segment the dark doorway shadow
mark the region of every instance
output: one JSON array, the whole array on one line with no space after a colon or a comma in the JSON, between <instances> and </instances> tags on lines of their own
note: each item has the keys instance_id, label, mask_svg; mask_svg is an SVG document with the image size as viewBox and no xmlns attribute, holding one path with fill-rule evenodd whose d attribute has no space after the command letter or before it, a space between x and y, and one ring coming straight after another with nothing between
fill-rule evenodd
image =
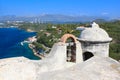
<instances>
[{"instance_id":1,"label":"dark doorway shadow","mask_svg":"<svg viewBox=\"0 0 120 80\"><path fill-rule=\"evenodd\" d=\"M83 55L83 60L85 61L89 59L94 56L93 53L89 52L84 52Z\"/></svg>"}]
</instances>

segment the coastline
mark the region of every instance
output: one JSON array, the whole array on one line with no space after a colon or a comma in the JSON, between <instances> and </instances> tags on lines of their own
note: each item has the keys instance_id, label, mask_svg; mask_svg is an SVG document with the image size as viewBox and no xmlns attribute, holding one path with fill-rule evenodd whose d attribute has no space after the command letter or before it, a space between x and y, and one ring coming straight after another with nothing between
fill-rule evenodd
<instances>
[{"instance_id":1,"label":"coastline","mask_svg":"<svg viewBox=\"0 0 120 80\"><path fill-rule=\"evenodd\" d=\"M17 27L1 27L0 30L1 37L4 37L0 39L2 39L0 43L0 59L8 58L17 57L23 56L29 59L34 60L38 60L39 58L40 57L36 57L33 53L33 51L29 48L28 43L29 42L25 42L26 39L30 37L36 36L36 33L31 33L21 29Z\"/></svg>"},{"instance_id":2,"label":"coastline","mask_svg":"<svg viewBox=\"0 0 120 80\"><path fill-rule=\"evenodd\" d=\"M28 45L31 50L33 51L34 55L40 58L41 59L45 58L44 54L40 54L38 51L36 51L35 47L36 46L30 43Z\"/></svg>"},{"instance_id":3,"label":"coastline","mask_svg":"<svg viewBox=\"0 0 120 80\"><path fill-rule=\"evenodd\" d=\"M28 44L28 48L32 50L33 55L40 58L41 59L42 59L46 56L43 55L43 52L42 54L37 51L33 46L34 46L31 41L25 39L25 40L20 42L21 46L24 46L24 43L27 43ZM15 29L22 30L29 33L38 33L36 31L29 29L23 29L17 26L12 26L8 27L0 27L0 28L7 29ZM35 36L30 36L32 37L28 37L27 39L32 38ZM34 42L34 41L33 40L33 42Z\"/></svg>"},{"instance_id":4,"label":"coastline","mask_svg":"<svg viewBox=\"0 0 120 80\"><path fill-rule=\"evenodd\" d=\"M31 49L34 55L37 57L39 57L40 59L43 59L45 57L44 55L38 53L38 51L36 51L36 49L34 48L35 46L32 44L32 42L35 42L38 39L36 38L36 40L35 41L32 41L32 42L28 40L24 40L23 43L25 42L25 43L27 42L28 43L28 46ZM17 28L25 31L29 33L38 33L35 31L30 29L22 29L20 27L17 27ZM35 38L36 36L29 37L27 39L32 38L34 37ZM34 46L34 47L33 47Z\"/></svg>"},{"instance_id":5,"label":"coastline","mask_svg":"<svg viewBox=\"0 0 120 80\"><path fill-rule=\"evenodd\" d=\"M1 26L0 28L18 28L20 27L16 26L4 27Z\"/></svg>"},{"instance_id":6,"label":"coastline","mask_svg":"<svg viewBox=\"0 0 120 80\"><path fill-rule=\"evenodd\" d=\"M36 32L36 31L29 29L25 30L28 32Z\"/></svg>"}]
</instances>

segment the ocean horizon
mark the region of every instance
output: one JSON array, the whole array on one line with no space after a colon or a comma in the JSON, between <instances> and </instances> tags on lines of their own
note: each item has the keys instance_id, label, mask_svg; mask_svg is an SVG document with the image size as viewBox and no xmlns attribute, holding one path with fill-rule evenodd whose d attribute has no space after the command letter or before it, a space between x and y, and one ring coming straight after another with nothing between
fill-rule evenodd
<instances>
[{"instance_id":1,"label":"ocean horizon","mask_svg":"<svg viewBox=\"0 0 120 80\"><path fill-rule=\"evenodd\" d=\"M21 45L21 42L25 40L30 37L34 36L37 34L34 32L28 32L24 30L22 30L18 28L0 28L0 59L15 57L22 57L22 56L27 58L30 59L34 60L38 60L39 58L33 54L32 50L28 47L28 43L23 43L25 44Z\"/></svg>"}]
</instances>

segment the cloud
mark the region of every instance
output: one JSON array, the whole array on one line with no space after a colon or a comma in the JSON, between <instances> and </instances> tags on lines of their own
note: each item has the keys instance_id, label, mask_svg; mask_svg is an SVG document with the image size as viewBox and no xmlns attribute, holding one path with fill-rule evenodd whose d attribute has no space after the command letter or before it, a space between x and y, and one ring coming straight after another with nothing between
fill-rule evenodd
<instances>
[{"instance_id":1,"label":"cloud","mask_svg":"<svg viewBox=\"0 0 120 80\"><path fill-rule=\"evenodd\" d=\"M104 12L100 14L104 15L108 15L110 13Z\"/></svg>"}]
</instances>

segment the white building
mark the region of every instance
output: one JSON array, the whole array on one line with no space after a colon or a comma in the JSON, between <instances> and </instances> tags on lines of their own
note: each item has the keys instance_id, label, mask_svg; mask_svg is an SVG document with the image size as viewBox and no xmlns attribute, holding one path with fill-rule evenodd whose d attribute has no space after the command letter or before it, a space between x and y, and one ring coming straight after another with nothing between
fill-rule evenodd
<instances>
[{"instance_id":1,"label":"white building","mask_svg":"<svg viewBox=\"0 0 120 80\"><path fill-rule=\"evenodd\" d=\"M84 28L84 30L82 26L82 31L79 37L80 38L76 38L74 35L70 34L66 34L62 36L60 42L54 44L51 51L47 57L45 58L47 61L51 61L52 60L54 63L54 67L56 63L57 67L59 64L59 67L64 67L61 65L67 65L71 66L71 64L80 63L94 56L107 57L109 56L109 42L113 39L109 37L106 31L100 28L98 24L94 23L93 22L92 27L88 28ZM80 28L76 28L79 30L79 29L81 30ZM49 58L50 60L48 60ZM52 67L52 64L51 65Z\"/></svg>"},{"instance_id":2,"label":"white building","mask_svg":"<svg viewBox=\"0 0 120 80\"><path fill-rule=\"evenodd\" d=\"M78 39L80 41L82 48L82 50L83 54L82 52L84 59L85 60L86 60L91 57L97 55L105 57L108 57L109 55L109 44L112 39L113 38L110 38L106 31L99 27L99 25L94 22L93 21L92 27L82 29L82 32L81 33ZM81 30L80 28L77 28L77 30Z\"/></svg>"}]
</instances>

